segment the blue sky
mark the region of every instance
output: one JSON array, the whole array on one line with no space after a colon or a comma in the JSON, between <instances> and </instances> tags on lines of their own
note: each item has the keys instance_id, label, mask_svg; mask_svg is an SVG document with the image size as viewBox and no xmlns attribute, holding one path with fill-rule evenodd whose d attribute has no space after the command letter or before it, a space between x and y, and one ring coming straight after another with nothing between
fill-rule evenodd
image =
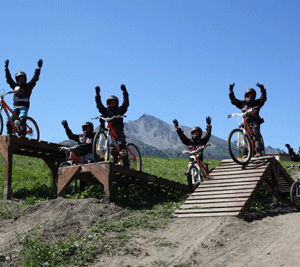
<instances>
[{"instance_id":1,"label":"blue sky","mask_svg":"<svg viewBox=\"0 0 300 267\"><path fill-rule=\"evenodd\" d=\"M0 76L0 88L6 91L10 89L5 80L4 61L10 59L9 67L13 76L19 70L25 71L29 79L33 76L38 60L43 58L44 62L40 78L31 96L31 106L28 115L34 118L40 127L41 139L52 142L58 142L68 139L60 122L65 118L74 133L80 133L82 123L99 114L94 100L95 86L99 85L104 103L108 96L113 94L122 99L121 84L125 84L129 93L130 103L126 120L136 120L145 113L151 115L171 124L175 117L181 125L192 127L197 125L205 129L206 125L205 116L212 116L212 134L226 140L230 131L238 126L235 118L228 120L226 115L240 111L230 103L228 95L230 82L236 84L234 90L237 98L243 98L245 90L249 87L254 87L260 96L259 88L254 85L258 82L265 85L268 99L260 113L265 120L261 127L266 145L284 149L284 144L289 143L295 148L300 147L299 126L299 76L300 1L228 1L156 0L64 1L33 0L29 1L2 0L0 12L0 52L0 71L3 62L3 72ZM6 96L7 103L12 104L12 96ZM94 125L98 127L98 122L93 120Z\"/></svg>"}]
</instances>

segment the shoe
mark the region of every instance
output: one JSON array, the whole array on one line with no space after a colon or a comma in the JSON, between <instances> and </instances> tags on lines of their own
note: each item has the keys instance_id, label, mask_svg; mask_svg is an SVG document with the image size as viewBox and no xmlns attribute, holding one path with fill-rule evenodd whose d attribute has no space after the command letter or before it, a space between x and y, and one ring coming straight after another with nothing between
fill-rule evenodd
<instances>
[{"instance_id":1,"label":"shoe","mask_svg":"<svg viewBox=\"0 0 300 267\"><path fill-rule=\"evenodd\" d=\"M260 157L261 155L261 153L256 153L255 157Z\"/></svg>"},{"instance_id":2,"label":"shoe","mask_svg":"<svg viewBox=\"0 0 300 267\"><path fill-rule=\"evenodd\" d=\"M247 155L245 155L241 158L245 159L249 156Z\"/></svg>"}]
</instances>

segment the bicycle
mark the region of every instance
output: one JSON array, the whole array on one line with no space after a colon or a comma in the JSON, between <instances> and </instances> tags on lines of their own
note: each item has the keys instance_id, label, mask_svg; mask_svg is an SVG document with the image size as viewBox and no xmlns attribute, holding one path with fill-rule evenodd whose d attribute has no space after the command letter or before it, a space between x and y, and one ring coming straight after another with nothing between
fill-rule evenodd
<instances>
[{"instance_id":1,"label":"bicycle","mask_svg":"<svg viewBox=\"0 0 300 267\"><path fill-rule=\"evenodd\" d=\"M114 129L111 126L111 122L115 119L123 118L127 116L121 115L118 115L108 118L100 116L94 117L90 119L101 119L105 121L106 125L104 129L97 132L95 136L93 141L93 145L92 149L95 162L96 161L112 161L111 152L111 145L113 146L116 152L117 158L117 164L122 164L123 158L122 152L119 147L120 143L118 136ZM140 152L136 145L132 143L126 144L129 161L129 168L141 171L142 167L142 161Z\"/></svg>"},{"instance_id":2,"label":"bicycle","mask_svg":"<svg viewBox=\"0 0 300 267\"><path fill-rule=\"evenodd\" d=\"M290 197L291 201L295 207L296 207L299 212L300 210L300 177L298 177L296 181L292 184L290 191ZM295 165L293 164L290 166L286 167L286 169L291 169L295 168ZM300 170L300 165L298 165L297 166Z\"/></svg>"},{"instance_id":3,"label":"bicycle","mask_svg":"<svg viewBox=\"0 0 300 267\"><path fill-rule=\"evenodd\" d=\"M200 184L205 180L212 171L213 169L208 170L208 166L212 163L208 162L209 163L203 163L200 159L201 155L203 152L204 148L211 145L212 144L208 144L203 146L202 146L193 151L187 151L189 150L183 151L178 153L178 155L184 154L188 154L190 159L188 167L188 170L186 174L188 183L191 191L195 191Z\"/></svg>"},{"instance_id":4,"label":"bicycle","mask_svg":"<svg viewBox=\"0 0 300 267\"><path fill-rule=\"evenodd\" d=\"M238 116L239 128L231 131L228 137L228 147L229 153L232 159L238 164L243 165L247 165L250 161L252 156L255 151L255 142L253 138L253 133L251 129L247 120L248 114L254 111L257 107L248 109L246 112L239 114L235 113L228 115L228 119L235 116ZM262 154L263 155L265 154L264 141L262 136L260 134L260 139ZM243 119L242 123L239 122L240 117Z\"/></svg>"},{"instance_id":5,"label":"bicycle","mask_svg":"<svg viewBox=\"0 0 300 267\"><path fill-rule=\"evenodd\" d=\"M4 97L8 94L13 94L14 92L15 91L10 91L0 95L0 135L2 135L3 129L4 127L2 114L2 109L3 109L7 116L12 128L12 134L21 136L20 122L19 117L15 114L4 100ZM26 137L29 138L39 140L40 135L38 126L36 122L35 122L33 118L27 116L26 121ZM12 120L10 116L9 112L14 116L15 120L14 123Z\"/></svg>"},{"instance_id":6,"label":"bicycle","mask_svg":"<svg viewBox=\"0 0 300 267\"><path fill-rule=\"evenodd\" d=\"M60 147L59 149L60 151L64 151L66 155L66 162L61 163L59 167L61 168L68 167L76 165L78 165L81 161L80 157L75 154L78 154L78 149L80 146L81 145L76 145L72 147ZM77 180L75 179L73 184L71 194L75 193L76 192L76 188Z\"/></svg>"}]
</instances>

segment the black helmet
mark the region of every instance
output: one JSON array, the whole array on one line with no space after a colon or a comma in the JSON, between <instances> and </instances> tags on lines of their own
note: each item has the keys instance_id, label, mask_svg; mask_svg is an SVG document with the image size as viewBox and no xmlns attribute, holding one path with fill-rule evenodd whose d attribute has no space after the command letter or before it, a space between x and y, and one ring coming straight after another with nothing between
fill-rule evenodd
<instances>
[{"instance_id":1,"label":"black helmet","mask_svg":"<svg viewBox=\"0 0 300 267\"><path fill-rule=\"evenodd\" d=\"M15 75L16 80L18 83L18 77L21 76L25 76L25 83L27 81L27 77L25 72L21 71L18 71Z\"/></svg>"},{"instance_id":2,"label":"black helmet","mask_svg":"<svg viewBox=\"0 0 300 267\"><path fill-rule=\"evenodd\" d=\"M94 127L92 123L87 121L88 122L86 122L82 125L82 129L84 129L84 127L90 127L91 131L90 130L91 134L94 130Z\"/></svg>"},{"instance_id":3,"label":"black helmet","mask_svg":"<svg viewBox=\"0 0 300 267\"><path fill-rule=\"evenodd\" d=\"M245 93L245 97L244 95L246 103L248 103L254 101L256 97L256 93L255 89L251 88L248 88Z\"/></svg>"},{"instance_id":4,"label":"black helmet","mask_svg":"<svg viewBox=\"0 0 300 267\"><path fill-rule=\"evenodd\" d=\"M117 97L113 95L112 95L108 97L107 101L107 105L109 108L112 107L110 103L110 102L114 100L115 102L116 100L116 105L112 108L117 108L119 104L119 101Z\"/></svg>"},{"instance_id":5,"label":"black helmet","mask_svg":"<svg viewBox=\"0 0 300 267\"><path fill-rule=\"evenodd\" d=\"M202 136L202 129L200 127L196 126L197 127L193 127L191 133L191 135L193 140L197 140L201 138Z\"/></svg>"}]
</instances>

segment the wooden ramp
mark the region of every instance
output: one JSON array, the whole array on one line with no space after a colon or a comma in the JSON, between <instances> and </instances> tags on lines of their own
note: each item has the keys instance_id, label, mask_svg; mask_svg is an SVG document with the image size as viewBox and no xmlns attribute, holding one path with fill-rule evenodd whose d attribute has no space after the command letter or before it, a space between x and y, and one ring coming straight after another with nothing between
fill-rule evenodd
<instances>
[{"instance_id":1,"label":"wooden ramp","mask_svg":"<svg viewBox=\"0 0 300 267\"><path fill-rule=\"evenodd\" d=\"M187 192L190 190L188 185L177 182L145 173L141 171L137 171L124 166L118 165L113 164L109 162L96 162L96 163L72 166L70 167L59 168L58 174L57 195L63 197L68 186L76 179L88 182L98 182L102 183L104 187L105 199L109 201L113 200L113 183L117 183L124 186L124 185L149 188L156 186L158 186L166 189L171 188L181 190Z\"/></svg>"},{"instance_id":2,"label":"wooden ramp","mask_svg":"<svg viewBox=\"0 0 300 267\"><path fill-rule=\"evenodd\" d=\"M174 214L175 217L198 217L221 216L236 216L242 218L250 206L261 186L265 185L270 192L276 197L283 193L288 193L294 180L289 176L285 170L275 158L266 156L266 157L255 158L243 169L241 165L236 164L233 160L223 160L220 164L211 174L196 190Z\"/></svg>"}]
</instances>

